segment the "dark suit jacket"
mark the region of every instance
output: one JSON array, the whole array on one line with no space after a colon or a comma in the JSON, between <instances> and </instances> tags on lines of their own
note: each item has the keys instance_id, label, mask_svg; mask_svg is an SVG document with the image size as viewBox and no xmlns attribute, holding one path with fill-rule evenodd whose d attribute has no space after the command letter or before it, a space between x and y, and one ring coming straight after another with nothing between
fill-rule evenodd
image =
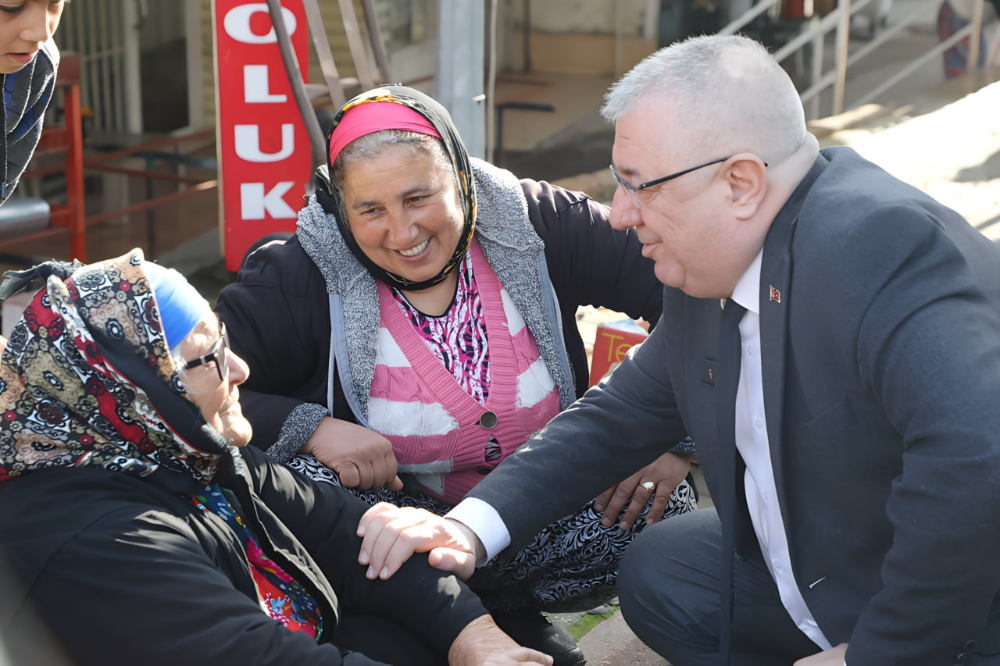
<instances>
[{"instance_id":1,"label":"dark suit jacket","mask_svg":"<svg viewBox=\"0 0 1000 666\"><path fill-rule=\"evenodd\" d=\"M1000 250L955 213L844 148L825 149L773 224L765 242L761 278L760 315L764 394L772 462L796 580L812 613L832 645L849 641L849 666L900 664L952 664L973 638L997 640L986 624L1000 585ZM470 494L497 507L517 548L555 517L564 514L662 453L662 442L693 436L712 496L719 497L724 484L738 484L733 447L716 442L715 386L707 380L706 364L716 361L721 310L717 299L696 299L666 287L663 319L649 339L607 381L550 423L525 449L508 459ZM719 507L724 529L747 524L745 509ZM770 299L772 286L781 300Z\"/></svg>"}]
</instances>

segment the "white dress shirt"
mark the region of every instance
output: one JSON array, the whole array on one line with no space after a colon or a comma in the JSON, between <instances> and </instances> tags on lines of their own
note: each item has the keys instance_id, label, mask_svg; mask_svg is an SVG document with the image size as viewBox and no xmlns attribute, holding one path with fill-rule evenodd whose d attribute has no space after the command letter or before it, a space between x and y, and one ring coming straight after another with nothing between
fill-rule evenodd
<instances>
[{"instance_id":1,"label":"white dress shirt","mask_svg":"<svg viewBox=\"0 0 1000 666\"><path fill-rule=\"evenodd\" d=\"M790 554L777 497L766 426L760 353L759 298L762 250L737 283L732 298L747 310L739 326L742 346L742 363L735 409L735 427L736 445L747 466L745 477L746 497L751 519L764 559L777 586L782 603L799 629L822 649L829 649L831 645L818 626L802 596L791 569ZM468 497L445 515L466 525L475 532L485 547L487 561L510 544L510 534L494 508L482 500Z\"/></svg>"},{"instance_id":2,"label":"white dress shirt","mask_svg":"<svg viewBox=\"0 0 1000 666\"><path fill-rule=\"evenodd\" d=\"M831 645L818 626L803 598L792 572L789 549L777 497L766 423L761 360L759 303L762 250L735 286L732 299L748 310L739 324L742 351L741 369L735 409L735 433L736 445L747 467L745 474L745 493L750 516L764 559L777 586L782 603L799 629L822 649L829 649Z\"/></svg>"}]
</instances>

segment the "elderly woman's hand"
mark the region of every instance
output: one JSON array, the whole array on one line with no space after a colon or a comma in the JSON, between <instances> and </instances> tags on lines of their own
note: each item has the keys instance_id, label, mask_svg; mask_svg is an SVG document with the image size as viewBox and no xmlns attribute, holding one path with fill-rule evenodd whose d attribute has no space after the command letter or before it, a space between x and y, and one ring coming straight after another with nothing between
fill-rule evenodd
<instances>
[{"instance_id":1,"label":"elderly woman's hand","mask_svg":"<svg viewBox=\"0 0 1000 666\"><path fill-rule=\"evenodd\" d=\"M625 505L629 503L628 509L622 517L620 524L621 530L628 530L634 523L651 496L655 493L655 498L646 517L647 524L658 522L663 516L672 492L686 477L690 469L690 460L672 453L666 453L649 465L603 493L595 499L595 509L603 512L602 524L607 528L612 525Z\"/></svg>"},{"instance_id":2,"label":"elderly woman's hand","mask_svg":"<svg viewBox=\"0 0 1000 666\"><path fill-rule=\"evenodd\" d=\"M469 623L456 638L449 651L448 662L450 666L504 666L516 664L533 664L537 666L551 666L553 662L551 657L535 650L520 646L497 626L491 616L484 615Z\"/></svg>"},{"instance_id":3,"label":"elderly woman's hand","mask_svg":"<svg viewBox=\"0 0 1000 666\"><path fill-rule=\"evenodd\" d=\"M397 474L397 463L390 442L377 432L343 420L325 417L312 435L302 447L301 451L312 455L339 475L342 484L346 487L357 487L363 489L385 486L392 490L401 490L403 485Z\"/></svg>"}]
</instances>

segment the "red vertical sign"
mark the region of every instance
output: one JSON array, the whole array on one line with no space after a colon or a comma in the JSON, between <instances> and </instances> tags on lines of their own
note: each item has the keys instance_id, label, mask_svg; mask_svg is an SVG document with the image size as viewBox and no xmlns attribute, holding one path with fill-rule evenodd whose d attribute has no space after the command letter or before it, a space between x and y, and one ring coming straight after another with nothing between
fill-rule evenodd
<instances>
[{"instance_id":1,"label":"red vertical sign","mask_svg":"<svg viewBox=\"0 0 1000 666\"><path fill-rule=\"evenodd\" d=\"M214 0L216 58L217 134L221 187L224 247L227 269L236 270L247 248L261 236L278 231L294 231L297 214L304 202L305 187L311 175L311 152L308 137L283 66L266 2L243 0ZM304 80L308 69L307 23L301 0L282 0L283 16Z\"/></svg>"}]
</instances>

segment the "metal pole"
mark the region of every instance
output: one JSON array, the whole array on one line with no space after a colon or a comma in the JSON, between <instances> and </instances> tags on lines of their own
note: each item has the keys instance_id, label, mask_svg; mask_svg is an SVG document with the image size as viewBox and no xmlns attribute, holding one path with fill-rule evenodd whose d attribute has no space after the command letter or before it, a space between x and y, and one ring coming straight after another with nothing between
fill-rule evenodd
<instances>
[{"instance_id":1,"label":"metal pole","mask_svg":"<svg viewBox=\"0 0 1000 666\"><path fill-rule=\"evenodd\" d=\"M304 0L303 5L317 58L333 105L337 108L343 107L347 100L331 50L320 10L316 0Z\"/></svg>"},{"instance_id":2,"label":"metal pole","mask_svg":"<svg viewBox=\"0 0 1000 666\"><path fill-rule=\"evenodd\" d=\"M813 40L811 76L811 85L815 85L822 77L823 62L824 58L825 35L821 32L818 32ZM819 116L819 95L809 101L808 116L809 120L816 120ZM811 23L816 24L815 17Z\"/></svg>"},{"instance_id":3,"label":"metal pole","mask_svg":"<svg viewBox=\"0 0 1000 666\"><path fill-rule=\"evenodd\" d=\"M439 0L438 63L436 82L438 101L448 109L470 155L481 158L485 157L485 101L484 80L485 0Z\"/></svg>"},{"instance_id":4,"label":"metal pole","mask_svg":"<svg viewBox=\"0 0 1000 666\"><path fill-rule=\"evenodd\" d=\"M140 70L140 56L138 40L138 33L140 22L140 18L137 6L134 1L130 0L123 3L124 43L124 84L126 108L125 123L126 131L137 134L143 132L142 99L141 93L142 81ZM111 125L106 125L105 129L111 129Z\"/></svg>"},{"instance_id":5,"label":"metal pole","mask_svg":"<svg viewBox=\"0 0 1000 666\"><path fill-rule=\"evenodd\" d=\"M375 11L372 0L362 0L364 18L370 42L372 46L374 59L381 78L381 83L387 84L392 82L388 56L383 42L381 37L381 33L376 20Z\"/></svg>"},{"instance_id":6,"label":"metal pole","mask_svg":"<svg viewBox=\"0 0 1000 666\"><path fill-rule=\"evenodd\" d=\"M730 35L735 34L754 19L768 10L781 0L762 0L741 16L734 19L717 33L723 35Z\"/></svg>"},{"instance_id":7,"label":"metal pole","mask_svg":"<svg viewBox=\"0 0 1000 666\"><path fill-rule=\"evenodd\" d=\"M523 21L523 71L528 74L531 70L531 57L530 40L531 22L530 18L531 14L531 0L524 0Z\"/></svg>"},{"instance_id":8,"label":"metal pole","mask_svg":"<svg viewBox=\"0 0 1000 666\"><path fill-rule=\"evenodd\" d=\"M837 115L843 112L844 108L850 22L851 16L851 0L840 0L838 4L838 19L836 37L836 65L837 77L835 82L832 115Z\"/></svg>"},{"instance_id":9,"label":"metal pole","mask_svg":"<svg viewBox=\"0 0 1000 666\"><path fill-rule=\"evenodd\" d=\"M277 43L285 69L288 78L301 115L303 119L311 145L314 169L326 163L326 156L325 139L305 89L291 45L290 39L281 10L280 0L267 0L267 4L277 39Z\"/></svg>"},{"instance_id":10,"label":"metal pole","mask_svg":"<svg viewBox=\"0 0 1000 666\"><path fill-rule=\"evenodd\" d=\"M623 5L621 1L614 3L615 20L614 33L613 74L617 79L622 73L622 62L623 58L622 54L623 26Z\"/></svg>"},{"instance_id":11,"label":"metal pole","mask_svg":"<svg viewBox=\"0 0 1000 666\"><path fill-rule=\"evenodd\" d=\"M966 72L974 71L977 69L982 37L982 28L984 8L984 0L975 0L974 7L972 25L972 32L970 36L970 46Z\"/></svg>"},{"instance_id":12,"label":"metal pole","mask_svg":"<svg viewBox=\"0 0 1000 666\"><path fill-rule=\"evenodd\" d=\"M496 88L497 50L497 25L499 0L489 0L489 55L487 77L486 104L486 122L484 139L486 148L486 162L495 163L496 136L495 126L496 122L496 99L495 92Z\"/></svg>"},{"instance_id":13,"label":"metal pole","mask_svg":"<svg viewBox=\"0 0 1000 666\"><path fill-rule=\"evenodd\" d=\"M339 0L339 5L349 47L358 77L363 90L368 90L375 87L375 77L369 66L367 54L355 12L352 0Z\"/></svg>"},{"instance_id":14,"label":"metal pole","mask_svg":"<svg viewBox=\"0 0 1000 666\"><path fill-rule=\"evenodd\" d=\"M883 93L920 68L932 59L937 57L953 46L957 44L971 34L972 24L967 25L933 48L911 62L905 67L889 78L876 88L854 103L851 108L860 106L876 99Z\"/></svg>"}]
</instances>

